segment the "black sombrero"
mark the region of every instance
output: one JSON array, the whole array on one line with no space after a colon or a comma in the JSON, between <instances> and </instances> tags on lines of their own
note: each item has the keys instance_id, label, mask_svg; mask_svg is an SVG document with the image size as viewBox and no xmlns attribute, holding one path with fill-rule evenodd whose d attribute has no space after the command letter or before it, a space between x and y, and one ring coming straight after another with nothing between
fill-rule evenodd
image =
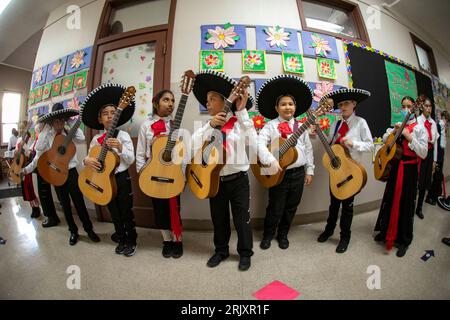
<instances>
[{"instance_id":1,"label":"black sombrero","mask_svg":"<svg viewBox=\"0 0 450 320\"><path fill-rule=\"evenodd\" d=\"M52 110L51 112L41 116L38 118L37 122L45 122L47 123L52 121L55 119L64 119L66 120L70 118L79 114L79 110L69 108L65 109L63 105L61 103L57 103L52 106Z\"/></svg>"},{"instance_id":2,"label":"black sombrero","mask_svg":"<svg viewBox=\"0 0 450 320\"><path fill-rule=\"evenodd\" d=\"M98 120L100 109L106 105L112 105L117 106L123 94L127 88L119 84L107 83L96 88L88 94L83 104L82 111L82 122L89 128L100 130L104 128L104 127ZM133 98L127 108L123 110L117 125L118 127L124 124L133 116L135 109L135 102Z\"/></svg>"},{"instance_id":3,"label":"black sombrero","mask_svg":"<svg viewBox=\"0 0 450 320\"><path fill-rule=\"evenodd\" d=\"M278 97L285 95L290 95L294 97L296 105L296 110L294 116L295 118L308 110L312 103L313 93L307 83L301 78L291 75L278 75L268 80L262 85L257 94L257 107L259 112L265 117L270 119L274 119L278 117L278 114L275 108Z\"/></svg>"},{"instance_id":4,"label":"black sombrero","mask_svg":"<svg viewBox=\"0 0 450 320\"><path fill-rule=\"evenodd\" d=\"M341 89L331 92L325 95L321 98L321 102L322 101L329 98L333 99L334 103L334 109L337 109L339 103L345 101L349 100L353 100L359 103L371 96L370 92L362 89L352 88L341 88Z\"/></svg>"},{"instance_id":5,"label":"black sombrero","mask_svg":"<svg viewBox=\"0 0 450 320\"><path fill-rule=\"evenodd\" d=\"M237 83L235 80L223 73L212 70L204 70L196 74L193 90L194 95L201 104L206 107L207 101L207 93L213 91L218 93L227 98ZM249 98L246 105L247 110L251 108L254 104L254 99L249 94ZM233 112L237 109L234 102L232 106L232 110Z\"/></svg>"}]
</instances>

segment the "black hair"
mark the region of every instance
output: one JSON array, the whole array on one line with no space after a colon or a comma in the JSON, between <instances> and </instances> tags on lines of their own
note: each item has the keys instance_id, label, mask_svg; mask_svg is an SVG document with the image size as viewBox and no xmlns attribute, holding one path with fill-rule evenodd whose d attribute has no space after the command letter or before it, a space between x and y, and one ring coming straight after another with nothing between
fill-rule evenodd
<instances>
[{"instance_id":1,"label":"black hair","mask_svg":"<svg viewBox=\"0 0 450 320\"><path fill-rule=\"evenodd\" d=\"M441 119L445 118L447 122L450 122L450 114L445 110L441 112Z\"/></svg>"},{"instance_id":2,"label":"black hair","mask_svg":"<svg viewBox=\"0 0 450 320\"><path fill-rule=\"evenodd\" d=\"M172 91L167 89L164 89L160 91L152 98L153 114L157 114L157 111L156 106L159 105L159 102L161 98L162 98L164 94L169 93L173 96L174 96L173 92Z\"/></svg>"},{"instance_id":3,"label":"black hair","mask_svg":"<svg viewBox=\"0 0 450 320\"><path fill-rule=\"evenodd\" d=\"M408 96L404 96L406 97L403 97L402 102L401 100L402 105L405 100L409 100L410 102L415 103L415 101L412 97Z\"/></svg>"},{"instance_id":4,"label":"black hair","mask_svg":"<svg viewBox=\"0 0 450 320\"><path fill-rule=\"evenodd\" d=\"M279 96L276 100L276 107L278 107L278 104L281 99L281 98L286 97L290 97L293 101L296 106L296 101L294 97L290 94L283 94Z\"/></svg>"}]
</instances>

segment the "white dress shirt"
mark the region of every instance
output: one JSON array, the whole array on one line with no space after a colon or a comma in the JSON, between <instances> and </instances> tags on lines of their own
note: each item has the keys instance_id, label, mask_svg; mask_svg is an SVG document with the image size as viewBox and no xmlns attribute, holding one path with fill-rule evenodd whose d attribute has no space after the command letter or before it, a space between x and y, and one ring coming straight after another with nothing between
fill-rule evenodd
<instances>
[{"instance_id":1,"label":"white dress shirt","mask_svg":"<svg viewBox=\"0 0 450 320\"><path fill-rule=\"evenodd\" d=\"M247 110L245 108L244 110L234 112L238 120L234 123L234 127L227 133L226 138L227 149L230 151L226 157L226 163L220 172L220 176L225 176L240 172L241 171L248 171L250 162L249 161L246 150L246 146L250 147L251 156L256 156L257 148L257 135L252 121L249 117ZM194 132L192 136L193 152L194 157L200 149L205 141L209 141L214 131L210 124L210 120L206 124Z\"/></svg>"},{"instance_id":2,"label":"white dress shirt","mask_svg":"<svg viewBox=\"0 0 450 320\"><path fill-rule=\"evenodd\" d=\"M128 169L131 164L135 161L134 150L133 144L129 134L125 131L119 130L118 134L116 138L119 140L122 145L122 153L116 147L111 149L118 155L120 159L120 165L116 168L115 172L116 174L124 171ZM97 146L101 146L97 139L106 132L104 131L95 135L91 141L89 151L90 152L92 147Z\"/></svg>"},{"instance_id":3,"label":"white dress shirt","mask_svg":"<svg viewBox=\"0 0 450 320\"><path fill-rule=\"evenodd\" d=\"M427 157L428 149L428 134L426 128L418 124L414 128L412 134L412 141L408 143L409 149L415 152L420 158L424 159ZM383 141L385 142L394 129L389 127L386 132L383 136ZM414 117L414 119L408 121L407 125L411 125L417 121Z\"/></svg>"},{"instance_id":4,"label":"white dress shirt","mask_svg":"<svg viewBox=\"0 0 450 320\"><path fill-rule=\"evenodd\" d=\"M9 140L7 148L7 151L10 151L16 148L17 143L18 139L18 137L14 135L12 135Z\"/></svg>"},{"instance_id":5,"label":"white dress shirt","mask_svg":"<svg viewBox=\"0 0 450 320\"><path fill-rule=\"evenodd\" d=\"M278 129L278 125L284 122L288 122L291 129L294 133L294 126L295 120L293 117L289 122L280 117L278 117L268 122L260 131L258 137L258 157L262 164L267 165L278 159L269 151L267 146L271 144L272 141L282 136L281 135ZM297 144L295 145L298 155L297 161L286 168L289 169L305 166L306 174L310 175L314 175L314 162L313 151L308 132L306 130L297 140ZM289 138L291 134L286 137ZM301 125L299 122L299 128Z\"/></svg>"},{"instance_id":6,"label":"white dress shirt","mask_svg":"<svg viewBox=\"0 0 450 320\"><path fill-rule=\"evenodd\" d=\"M46 125L43 130L40 134L37 142L35 146L36 154L31 163L26 167L23 170L25 174L31 173L37 166L37 163L40 156L42 154L50 149L53 143L53 141L56 135L56 131L48 125ZM80 128L78 128L72 139L74 143L81 143L85 141L85 137L84 134ZM69 169L75 168L78 164L77 155L75 154L69 163ZM65 129L61 134L66 135Z\"/></svg>"},{"instance_id":7,"label":"white dress shirt","mask_svg":"<svg viewBox=\"0 0 450 320\"><path fill-rule=\"evenodd\" d=\"M152 124L162 119L165 122L166 130L165 132L161 133L161 135L167 135L170 133L172 117L160 117L157 115L153 115L150 119L146 120L141 126L138 137L137 145L136 150L136 169L138 173L139 173L146 163L151 160L151 147L154 141L155 136L153 131L151 127Z\"/></svg>"},{"instance_id":8,"label":"white dress shirt","mask_svg":"<svg viewBox=\"0 0 450 320\"><path fill-rule=\"evenodd\" d=\"M434 150L433 157L433 161L437 162L437 144L436 142L439 137L439 134L437 130L437 126L435 122L431 117L426 118L422 113L417 119L419 125L423 126L425 130L426 133L427 131L428 143L432 143ZM431 130L432 136L431 141L428 136L428 132L425 126L425 121L427 120L432 123L431 124Z\"/></svg>"},{"instance_id":9,"label":"white dress shirt","mask_svg":"<svg viewBox=\"0 0 450 320\"><path fill-rule=\"evenodd\" d=\"M365 152L373 152L374 145L373 144L373 139L369 128L365 119L357 116L353 113L347 120L341 119L341 121L335 121L331 127L329 132L328 141L334 143L338 139L339 135L338 131L344 122L346 122L350 130L346 133L345 137L352 141L353 145L352 147L348 149L352 158L360 163L362 160L362 154ZM339 122L340 126L336 129L338 122Z\"/></svg>"}]
</instances>

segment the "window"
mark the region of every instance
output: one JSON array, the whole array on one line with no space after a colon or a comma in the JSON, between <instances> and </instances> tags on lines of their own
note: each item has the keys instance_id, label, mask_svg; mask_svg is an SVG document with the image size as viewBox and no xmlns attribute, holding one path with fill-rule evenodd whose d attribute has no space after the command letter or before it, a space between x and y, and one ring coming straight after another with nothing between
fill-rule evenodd
<instances>
[{"instance_id":1,"label":"window","mask_svg":"<svg viewBox=\"0 0 450 320\"><path fill-rule=\"evenodd\" d=\"M414 46L419 65L421 69L438 77L438 74L436 64L433 52L431 47L414 35L410 33Z\"/></svg>"},{"instance_id":2,"label":"window","mask_svg":"<svg viewBox=\"0 0 450 320\"><path fill-rule=\"evenodd\" d=\"M17 93L9 92L4 92L2 102L1 125L1 130L2 144L7 144L11 136L11 132L13 128L18 129L18 125L20 116L21 94Z\"/></svg>"},{"instance_id":3,"label":"window","mask_svg":"<svg viewBox=\"0 0 450 320\"><path fill-rule=\"evenodd\" d=\"M297 0L298 7L303 30L308 31L321 33L348 40L361 42L370 45L366 28L359 8L356 4L343 0Z\"/></svg>"}]
</instances>

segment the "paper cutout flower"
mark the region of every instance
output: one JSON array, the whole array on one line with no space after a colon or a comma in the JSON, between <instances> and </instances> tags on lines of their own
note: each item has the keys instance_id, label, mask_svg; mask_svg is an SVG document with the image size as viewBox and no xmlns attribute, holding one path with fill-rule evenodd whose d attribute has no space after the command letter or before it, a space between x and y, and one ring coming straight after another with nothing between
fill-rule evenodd
<instances>
[{"instance_id":1,"label":"paper cutout flower","mask_svg":"<svg viewBox=\"0 0 450 320\"><path fill-rule=\"evenodd\" d=\"M234 46L235 44L240 38L234 30L234 26L228 23L222 28L216 25L215 29L208 29L208 33L206 35L206 42L214 45L214 49L227 48L230 46Z\"/></svg>"},{"instance_id":2,"label":"paper cutout flower","mask_svg":"<svg viewBox=\"0 0 450 320\"><path fill-rule=\"evenodd\" d=\"M299 70L301 67L299 59L297 57L291 56L286 61L287 65L290 70Z\"/></svg>"},{"instance_id":3,"label":"paper cutout flower","mask_svg":"<svg viewBox=\"0 0 450 320\"><path fill-rule=\"evenodd\" d=\"M322 61L321 65L320 66L321 69L323 74L331 74L331 67L329 63L325 61Z\"/></svg>"},{"instance_id":4,"label":"paper cutout flower","mask_svg":"<svg viewBox=\"0 0 450 320\"><path fill-rule=\"evenodd\" d=\"M265 123L265 118L263 116L259 115L252 118L255 129L262 129L264 127Z\"/></svg>"},{"instance_id":5,"label":"paper cutout flower","mask_svg":"<svg viewBox=\"0 0 450 320\"><path fill-rule=\"evenodd\" d=\"M61 60L57 60L59 61L53 66L52 70L52 74L53 76L57 76L59 73L61 69L62 65L62 64Z\"/></svg>"},{"instance_id":6,"label":"paper cutout flower","mask_svg":"<svg viewBox=\"0 0 450 320\"><path fill-rule=\"evenodd\" d=\"M320 119L319 120L320 129L323 131L328 130L330 126L330 119L326 117L324 117Z\"/></svg>"},{"instance_id":7,"label":"paper cutout flower","mask_svg":"<svg viewBox=\"0 0 450 320\"><path fill-rule=\"evenodd\" d=\"M75 83L75 87L77 87L78 88L83 86L84 81L84 77L80 76L81 77L76 78Z\"/></svg>"},{"instance_id":8,"label":"paper cutout flower","mask_svg":"<svg viewBox=\"0 0 450 320\"><path fill-rule=\"evenodd\" d=\"M78 68L82 65L84 64L84 60L85 52L83 51L79 51L75 53L71 61L71 68Z\"/></svg>"},{"instance_id":9,"label":"paper cutout flower","mask_svg":"<svg viewBox=\"0 0 450 320\"><path fill-rule=\"evenodd\" d=\"M259 53L249 53L246 58L245 61L246 65L247 65L252 68L255 66L253 65L261 65L262 61L261 56Z\"/></svg>"},{"instance_id":10,"label":"paper cutout flower","mask_svg":"<svg viewBox=\"0 0 450 320\"><path fill-rule=\"evenodd\" d=\"M332 48L329 46L329 42L321 37L317 34L313 33L310 38L314 41L309 45L313 48L315 48L315 51L316 55L320 55L326 57L327 57L328 52L332 52Z\"/></svg>"},{"instance_id":11,"label":"paper cutout flower","mask_svg":"<svg viewBox=\"0 0 450 320\"><path fill-rule=\"evenodd\" d=\"M334 86L333 83L327 81L323 81L321 82L316 84L316 88L314 90L314 95L313 100L317 102L319 102L322 97L328 93L333 91Z\"/></svg>"},{"instance_id":12,"label":"paper cutout flower","mask_svg":"<svg viewBox=\"0 0 450 320\"><path fill-rule=\"evenodd\" d=\"M43 71L42 67L38 69L35 74L35 83L40 83L42 79L43 73Z\"/></svg>"},{"instance_id":13,"label":"paper cutout flower","mask_svg":"<svg viewBox=\"0 0 450 320\"><path fill-rule=\"evenodd\" d=\"M219 63L219 59L217 55L210 54L204 58L204 61L207 66L217 66Z\"/></svg>"},{"instance_id":14,"label":"paper cutout flower","mask_svg":"<svg viewBox=\"0 0 450 320\"><path fill-rule=\"evenodd\" d=\"M50 93L50 88L49 87L45 87L43 93L44 96L48 96Z\"/></svg>"},{"instance_id":15,"label":"paper cutout flower","mask_svg":"<svg viewBox=\"0 0 450 320\"><path fill-rule=\"evenodd\" d=\"M275 44L278 48L287 47L287 42L285 42L290 40L290 32L286 32L283 30L285 29L278 26L274 26L276 27L272 27L264 28L264 32L269 36L266 40L266 41L270 41L270 45L272 48Z\"/></svg>"},{"instance_id":16,"label":"paper cutout flower","mask_svg":"<svg viewBox=\"0 0 450 320\"><path fill-rule=\"evenodd\" d=\"M53 85L53 89L51 89L55 92L58 92L60 89L60 84L58 83L54 83Z\"/></svg>"},{"instance_id":17,"label":"paper cutout flower","mask_svg":"<svg viewBox=\"0 0 450 320\"><path fill-rule=\"evenodd\" d=\"M63 84L63 88L65 89L69 88L71 83L71 79L67 78L67 80L66 78Z\"/></svg>"}]
</instances>

